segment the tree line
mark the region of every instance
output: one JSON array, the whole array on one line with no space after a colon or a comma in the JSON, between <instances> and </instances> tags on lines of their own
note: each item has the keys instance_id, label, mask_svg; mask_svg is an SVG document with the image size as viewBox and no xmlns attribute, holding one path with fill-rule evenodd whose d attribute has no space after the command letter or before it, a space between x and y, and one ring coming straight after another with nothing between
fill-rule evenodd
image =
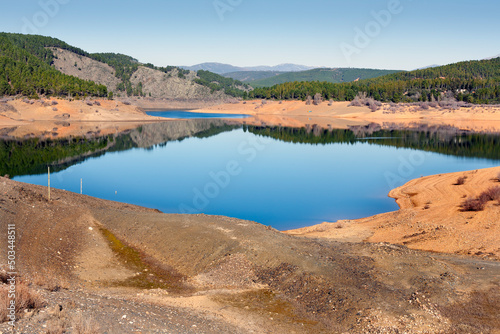
<instances>
[{"instance_id":1,"label":"tree line","mask_svg":"<svg viewBox=\"0 0 500 334\"><path fill-rule=\"evenodd\" d=\"M436 101L445 96L451 95L459 101L479 104L500 103L500 57L490 60L470 61L433 68L408 72L401 72L376 78L347 83L309 82L290 82L273 86L268 88L257 88L248 94L248 98L289 100L296 99L306 100L309 95L321 94L323 99L338 101L351 101L360 93L366 93L368 97L384 102L398 102Z\"/></svg>"},{"instance_id":2,"label":"tree line","mask_svg":"<svg viewBox=\"0 0 500 334\"><path fill-rule=\"evenodd\" d=\"M361 142L372 145L405 148L438 153L453 156L483 158L500 160L500 136L496 134L460 132L455 129L404 129L377 129L370 131L369 127L364 127L348 129L326 129L315 125L299 128L274 126L272 127L244 125L243 130L258 135L273 138L284 142L301 143L316 145L325 145L334 143L347 144L353 144ZM381 140L375 138L385 138Z\"/></svg>"}]
</instances>

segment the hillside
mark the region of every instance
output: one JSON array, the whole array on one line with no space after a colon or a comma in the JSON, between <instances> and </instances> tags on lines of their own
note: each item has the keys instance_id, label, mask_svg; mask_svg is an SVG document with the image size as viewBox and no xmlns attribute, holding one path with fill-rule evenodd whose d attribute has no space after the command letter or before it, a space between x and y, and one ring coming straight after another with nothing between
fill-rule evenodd
<instances>
[{"instance_id":1,"label":"hillside","mask_svg":"<svg viewBox=\"0 0 500 334\"><path fill-rule=\"evenodd\" d=\"M288 82L315 81L335 83L348 82L379 77L389 74L400 72L401 71L389 70L363 69L353 68L338 68L334 69L324 68L320 68L311 70L298 72L289 72L274 76L270 76L267 78L253 80L248 83L254 87L270 87L278 84L282 84Z\"/></svg>"},{"instance_id":2,"label":"hillside","mask_svg":"<svg viewBox=\"0 0 500 334\"><path fill-rule=\"evenodd\" d=\"M464 101L470 103L500 103L500 57L489 60L469 61L443 66L408 72L401 72L371 79L361 80L356 82L335 84L327 82L290 82L273 86L269 88L259 88L250 93L250 98L257 98L293 99L298 98L305 99L308 95L312 96L318 93L325 99L331 99L339 101L351 101L358 93L363 93L376 100L387 102L422 102L443 100L450 101Z\"/></svg>"},{"instance_id":3,"label":"hillside","mask_svg":"<svg viewBox=\"0 0 500 334\"><path fill-rule=\"evenodd\" d=\"M238 80L242 82L249 83L253 81L265 79L284 74L289 72L271 71L235 71L237 72L232 72L223 74L224 77L231 78Z\"/></svg>"},{"instance_id":4,"label":"hillside","mask_svg":"<svg viewBox=\"0 0 500 334\"><path fill-rule=\"evenodd\" d=\"M173 215L131 205L106 201L53 188L51 200L47 199L47 188L0 178L0 221L2 225L0 246L8 249L7 224L14 224L19 234L15 251L24 255L16 268L31 293L39 293L44 302L35 309L20 310L16 329L23 333L69 332L78 314L99 329L91 332L111 333L349 333L496 333L500 327L497 314L500 297L498 278L500 267L497 262L479 258L423 252L385 243L339 242L319 238L313 239L290 236L254 222L224 217L200 215ZM0 258L1 263L7 263L7 252L2 252ZM0 325L1 333L9 330L7 322Z\"/></svg>"},{"instance_id":5,"label":"hillside","mask_svg":"<svg viewBox=\"0 0 500 334\"><path fill-rule=\"evenodd\" d=\"M80 96L89 96L103 97L108 95L107 88L92 81L83 80L73 76L65 75L50 66L54 57L50 51L44 49L40 49L37 44L26 41L21 41L15 38L10 38L10 34L0 34L0 96L5 95L21 95L33 97L38 97L39 95Z\"/></svg>"},{"instance_id":6,"label":"hillside","mask_svg":"<svg viewBox=\"0 0 500 334\"><path fill-rule=\"evenodd\" d=\"M42 95L70 96L97 96L102 97L110 95L131 96L146 96L169 99L185 99L216 100L225 99L230 96L245 97L249 87L240 82L211 73L209 82L205 78L208 73L197 73L172 66L164 67L157 67L152 64L143 64L130 56L112 53L90 53L59 40L45 36L0 33L0 95L23 95L27 96Z\"/></svg>"}]
</instances>

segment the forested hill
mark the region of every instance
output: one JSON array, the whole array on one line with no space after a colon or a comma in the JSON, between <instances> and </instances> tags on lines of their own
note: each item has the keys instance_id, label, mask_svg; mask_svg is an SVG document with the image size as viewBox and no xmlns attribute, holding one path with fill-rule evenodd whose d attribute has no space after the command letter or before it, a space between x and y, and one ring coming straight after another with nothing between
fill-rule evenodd
<instances>
[{"instance_id":1,"label":"forested hill","mask_svg":"<svg viewBox=\"0 0 500 334\"><path fill-rule=\"evenodd\" d=\"M90 81L87 81L63 74L50 66L53 59L52 53L48 50L44 49L43 45L30 36L25 39L21 38L17 35L0 33L0 95L16 95L20 94L26 96L35 97L39 95L50 95L75 96L73 95L104 97L108 95L106 86L100 85Z\"/></svg>"},{"instance_id":2,"label":"forested hill","mask_svg":"<svg viewBox=\"0 0 500 334\"><path fill-rule=\"evenodd\" d=\"M181 84L185 87L193 84L197 87L205 87L206 95L215 95L220 96L227 95L241 97L245 97L248 86L238 81L205 71L198 73L178 68L173 66L157 67L152 64L141 64L138 60L126 55L113 53L90 53L54 38L42 36L5 33L0 33L0 95L15 95L20 94L28 96L42 95L75 96L73 95L106 96L113 90L105 86L76 78L77 74L65 75L52 66L57 58L53 48L65 50L79 56L109 65L119 82L115 91L124 95L146 96L141 82L134 82L132 75L142 67L154 70L149 74L162 74L166 77L174 77L187 82ZM142 75L148 71L141 71ZM199 93L201 89L194 89Z\"/></svg>"},{"instance_id":3,"label":"forested hill","mask_svg":"<svg viewBox=\"0 0 500 334\"><path fill-rule=\"evenodd\" d=\"M437 100L445 97L473 103L500 103L500 57L488 60L469 61L443 66L407 72L400 72L372 79L362 80L357 82L334 84L326 82L294 82L286 83L267 88L258 88L249 94L253 98L302 99L320 93L324 99L331 99L339 101L352 100L358 93L362 92L377 100L387 102L408 102Z\"/></svg>"}]
</instances>

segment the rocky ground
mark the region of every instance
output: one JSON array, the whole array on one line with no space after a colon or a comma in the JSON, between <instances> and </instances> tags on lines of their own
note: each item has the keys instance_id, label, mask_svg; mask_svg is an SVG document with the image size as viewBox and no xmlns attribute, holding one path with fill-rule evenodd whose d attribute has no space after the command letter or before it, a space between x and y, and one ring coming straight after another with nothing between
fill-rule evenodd
<instances>
[{"instance_id":1,"label":"rocky ground","mask_svg":"<svg viewBox=\"0 0 500 334\"><path fill-rule=\"evenodd\" d=\"M500 329L498 314L500 302L500 263L466 256L429 253L386 243L352 243L313 238L309 239L287 235L253 222L223 217L199 215L189 216L163 214L154 210L101 200L54 189L48 202L46 187L23 184L3 178L0 182L0 249L7 249L7 224L15 224L18 269L25 284L40 295L46 306L25 312L17 327L18 333L82 333L81 328L88 327L87 333L371 333L498 333ZM5 264L7 253L2 251L0 261ZM8 326L4 322L0 330L6 333Z\"/></svg>"}]
</instances>

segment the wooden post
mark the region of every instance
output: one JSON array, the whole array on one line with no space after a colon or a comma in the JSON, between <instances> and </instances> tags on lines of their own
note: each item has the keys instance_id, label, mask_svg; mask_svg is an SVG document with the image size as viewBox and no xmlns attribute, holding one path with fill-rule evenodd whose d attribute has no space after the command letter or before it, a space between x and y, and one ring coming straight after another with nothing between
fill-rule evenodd
<instances>
[{"instance_id":1,"label":"wooden post","mask_svg":"<svg viewBox=\"0 0 500 334\"><path fill-rule=\"evenodd\" d=\"M84 193L83 192L83 180L81 177L80 190L80 194Z\"/></svg>"},{"instance_id":2,"label":"wooden post","mask_svg":"<svg viewBox=\"0 0 500 334\"><path fill-rule=\"evenodd\" d=\"M48 198L49 202L51 200L50 185L50 165L48 168Z\"/></svg>"}]
</instances>

